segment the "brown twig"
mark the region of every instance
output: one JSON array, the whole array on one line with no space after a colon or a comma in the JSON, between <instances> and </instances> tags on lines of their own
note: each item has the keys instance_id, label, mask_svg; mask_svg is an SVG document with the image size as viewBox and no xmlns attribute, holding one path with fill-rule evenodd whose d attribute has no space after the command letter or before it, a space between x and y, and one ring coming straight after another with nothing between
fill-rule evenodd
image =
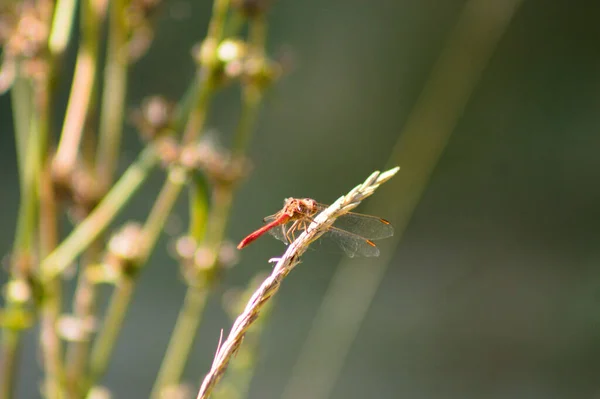
<instances>
[{"instance_id":1,"label":"brown twig","mask_svg":"<svg viewBox=\"0 0 600 399\"><path fill-rule=\"evenodd\" d=\"M341 197L329 207L318 215L311 224L288 248L282 257L278 259L273 272L264 281L251 297L244 310L235 321L227 338L219 347L210 370L204 379L196 399L207 399L227 368L230 361L239 348L248 329L259 316L263 307L275 294L278 290L282 281L300 261L300 256L307 250L308 246L325 232L326 228L332 225L338 217L358 206L361 201L372 194L383 183L395 175L400 168L396 167L383 173L375 172L362 184L357 186L346 195Z\"/></svg>"}]
</instances>

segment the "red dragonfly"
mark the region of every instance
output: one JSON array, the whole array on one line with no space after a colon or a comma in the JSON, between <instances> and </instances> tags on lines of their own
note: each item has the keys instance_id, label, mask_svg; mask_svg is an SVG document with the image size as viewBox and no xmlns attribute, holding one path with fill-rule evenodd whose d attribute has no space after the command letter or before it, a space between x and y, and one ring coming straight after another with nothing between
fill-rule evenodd
<instances>
[{"instance_id":1,"label":"red dragonfly","mask_svg":"<svg viewBox=\"0 0 600 399\"><path fill-rule=\"evenodd\" d=\"M349 212L339 217L334 224L327 229L323 236L330 238L338 244L349 257L360 256L374 257L379 255L380 251L372 240L386 238L392 236L394 231L390 223L384 219L378 217ZM243 239L236 248L242 249L267 232L287 244L293 241L297 232L307 228L317 214L326 209L327 205L320 204L309 198L300 199L294 198L287 198L281 211L264 219L266 224Z\"/></svg>"}]
</instances>

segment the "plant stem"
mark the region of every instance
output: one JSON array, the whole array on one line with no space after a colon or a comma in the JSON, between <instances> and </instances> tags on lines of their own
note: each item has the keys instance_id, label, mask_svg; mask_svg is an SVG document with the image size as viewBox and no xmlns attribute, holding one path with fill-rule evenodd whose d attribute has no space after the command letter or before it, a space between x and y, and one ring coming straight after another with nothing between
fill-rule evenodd
<instances>
[{"instance_id":1,"label":"plant stem","mask_svg":"<svg viewBox=\"0 0 600 399\"><path fill-rule=\"evenodd\" d=\"M16 372L18 366L20 347L20 342L21 336L20 331L5 328L3 331L2 344L2 368L0 384L0 399L9 399L13 397Z\"/></svg>"},{"instance_id":2,"label":"plant stem","mask_svg":"<svg viewBox=\"0 0 600 399\"><path fill-rule=\"evenodd\" d=\"M201 315L205 306L207 298L206 290L198 287L190 287L187 291L183 305L178 316L177 321L170 340L150 397L154 399L159 399L166 388L178 384L180 378L188 356L189 349L192 345L201 319Z\"/></svg>"},{"instance_id":3,"label":"plant stem","mask_svg":"<svg viewBox=\"0 0 600 399\"><path fill-rule=\"evenodd\" d=\"M104 73L104 84L102 98L102 105L99 128L99 138L96 161L98 175L103 185L108 186L116 168L122 134L123 112L125 106L128 56L127 49L127 30L125 12L126 0L113 0L110 5L107 55Z\"/></svg>"},{"instance_id":4,"label":"plant stem","mask_svg":"<svg viewBox=\"0 0 600 399\"><path fill-rule=\"evenodd\" d=\"M73 80L63 127L54 161L55 169L61 176L69 175L75 166L85 123L89 114L92 96L96 83L96 74L99 44L100 22L102 12L96 0L83 0L81 6L81 21L82 39L77 58Z\"/></svg>"},{"instance_id":5,"label":"plant stem","mask_svg":"<svg viewBox=\"0 0 600 399\"><path fill-rule=\"evenodd\" d=\"M199 93L196 102L196 106L192 108L183 137L184 144L190 144L200 136L208 110L208 103L215 86L214 77L215 73L213 65L203 65L200 70L197 80L199 85ZM212 16L209 24L207 40L211 40L218 44L222 40L229 6L229 0L214 0Z\"/></svg>"},{"instance_id":6,"label":"plant stem","mask_svg":"<svg viewBox=\"0 0 600 399\"><path fill-rule=\"evenodd\" d=\"M92 348L90 359L90 370L89 379L85 385L84 392L88 392L95 384L104 373L109 359L112 354L118 334L122 326L125 315L132 296L134 283L133 278L129 276L125 276L119 283L112 296L102 328Z\"/></svg>"},{"instance_id":7,"label":"plant stem","mask_svg":"<svg viewBox=\"0 0 600 399\"><path fill-rule=\"evenodd\" d=\"M34 257L34 244L36 228L37 202L36 181L38 136L36 128L36 119L33 113L32 101L33 97L31 82L17 75L15 85L12 90L12 105L15 124L15 138L19 173L20 189L20 202L17 220L17 229L13 249L11 267L11 278L22 278L31 273L32 261ZM0 399L11 398L13 394L20 349L21 329L4 326L3 331L2 380L0 380ZM7 297L6 310L11 313L18 311L24 304L14 302L13 298Z\"/></svg>"},{"instance_id":8,"label":"plant stem","mask_svg":"<svg viewBox=\"0 0 600 399\"><path fill-rule=\"evenodd\" d=\"M21 77L16 76L12 89L10 90L14 124L17 160L21 191L26 186L26 179L25 174L27 155L27 139L29 135L29 128L31 108L31 89L29 81Z\"/></svg>"},{"instance_id":9,"label":"plant stem","mask_svg":"<svg viewBox=\"0 0 600 399\"><path fill-rule=\"evenodd\" d=\"M90 377L87 385L88 389L93 386L105 371L113 351L116 340L122 326L123 320L128 308L135 285L135 280L133 276L126 275L119 283L111 300L102 328L93 346L90 361ZM176 168L171 171L149 215L142 232L143 253L140 257L138 267L142 267L146 262L154 247L166 220L172 209L185 183L185 171Z\"/></svg>"},{"instance_id":10,"label":"plant stem","mask_svg":"<svg viewBox=\"0 0 600 399\"><path fill-rule=\"evenodd\" d=\"M38 82L35 92L35 106L37 121L36 152L31 154L36 160L36 181L39 199L39 257L43 258L56 247L58 231L56 209L51 177L51 166L48 160L48 141L50 132L51 116L50 108L51 96L51 84L53 69L52 61L49 60L48 72L44 78ZM41 308L41 324L40 341L44 362L45 379L44 384L45 396L49 399L60 399L64 397L64 377L62 353L62 344L56 328L62 307L62 288L60 280L55 278L46 282L44 286L44 297Z\"/></svg>"},{"instance_id":11,"label":"plant stem","mask_svg":"<svg viewBox=\"0 0 600 399\"><path fill-rule=\"evenodd\" d=\"M206 301L208 290L190 286L187 291L185 301L181 309L153 390L152 397L159 398L162 390L179 382L188 359ZM211 252L216 254L221 246L229 219L230 210L233 200L233 186L216 186L214 190L212 203L214 204L209 213L206 231L205 243ZM260 103L260 96L247 95L245 90L242 112L235 139L234 154L241 157L248 142L248 137L252 131ZM201 230L197 224L201 222L201 218L194 218L192 213L192 223L190 227L190 232L196 232ZM215 269L217 260L216 256L209 269ZM199 208L196 212L203 212Z\"/></svg>"},{"instance_id":12,"label":"plant stem","mask_svg":"<svg viewBox=\"0 0 600 399\"><path fill-rule=\"evenodd\" d=\"M52 23L52 28L50 33L48 45L50 52L54 58L62 57L67 46L71 35L75 12L76 8L77 0L57 0L54 9L55 10Z\"/></svg>"},{"instance_id":13,"label":"plant stem","mask_svg":"<svg viewBox=\"0 0 600 399\"><path fill-rule=\"evenodd\" d=\"M81 322L85 322L94 316L96 298L96 289L87 272L87 267L99 257L100 251L100 245L97 239L85 252L82 256L81 267L79 272L77 286L75 290L73 302L73 312L76 318ZM84 397L85 393L83 391L87 368L87 363L89 358L90 336L88 334L83 340L70 343L67 352L67 366L66 375L69 394L73 397Z\"/></svg>"},{"instance_id":14,"label":"plant stem","mask_svg":"<svg viewBox=\"0 0 600 399\"><path fill-rule=\"evenodd\" d=\"M75 259L84 250L101 234L144 181L152 168L157 164L158 158L152 145L144 149L135 162L131 165L97 206L62 242L56 249L41 262L41 270L43 279L51 279L64 271Z\"/></svg>"}]
</instances>

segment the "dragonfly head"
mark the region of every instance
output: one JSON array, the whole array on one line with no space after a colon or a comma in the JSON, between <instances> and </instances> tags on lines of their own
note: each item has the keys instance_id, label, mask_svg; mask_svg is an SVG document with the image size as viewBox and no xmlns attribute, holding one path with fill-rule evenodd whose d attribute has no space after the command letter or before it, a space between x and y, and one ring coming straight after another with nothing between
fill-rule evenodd
<instances>
[{"instance_id":1,"label":"dragonfly head","mask_svg":"<svg viewBox=\"0 0 600 399\"><path fill-rule=\"evenodd\" d=\"M317 202L314 200L309 198L305 198L303 199L298 199L297 202L297 209L299 213L311 215L317 212Z\"/></svg>"}]
</instances>

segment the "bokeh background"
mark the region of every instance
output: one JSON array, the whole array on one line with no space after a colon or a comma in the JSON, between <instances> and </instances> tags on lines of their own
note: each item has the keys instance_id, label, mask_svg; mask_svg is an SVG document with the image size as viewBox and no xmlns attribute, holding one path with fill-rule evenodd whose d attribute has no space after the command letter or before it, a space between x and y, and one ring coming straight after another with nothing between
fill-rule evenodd
<instances>
[{"instance_id":1,"label":"bokeh background","mask_svg":"<svg viewBox=\"0 0 600 399\"><path fill-rule=\"evenodd\" d=\"M368 211L393 220L398 215L411 215L398 226L399 245L382 244L386 266L372 265L383 276L362 320L338 376L331 381L330 398L600 398L600 27L600 3L591 1L499 1L277 0L269 13L269 48L273 53L283 48L293 54L294 69L269 92L249 151L255 169L238 193L228 235L235 242L260 224L262 217L278 210L286 196L307 196L329 203L376 170L396 163L403 167L395 179L377 192ZM169 234L164 236L142 276L104 384L119 398L142 398L148 396L186 289L174 260L168 256ZM339 266L340 254L312 250L283 284L262 339L250 398L281 398L333 275L343 266L367 275L372 261L356 260ZM128 105L137 105L145 95L158 94L179 99L195 73L189 49L204 36L212 2L167 0L157 24L156 38L148 54L130 70ZM270 270L267 260L283 252L282 244L267 237L242 251L240 264L228 272L211 298L184 377L196 386L209 366L222 328L227 332L231 323L221 306L221 297L230 287L243 287L257 272ZM17 174L9 97L0 96L0 246L6 254L12 245L18 201ZM219 94L208 123L227 146L239 113L238 91L232 90ZM35 331L28 332L18 397L37 397L39 376ZM144 219L163 177L157 172L119 219ZM134 130L128 126L122 169L133 160L141 146ZM336 302L342 314L351 313L362 288L348 285L346 301ZM170 225L175 233L185 230L186 204L183 198ZM317 374L331 355L326 345L313 361ZM328 334L345 336L344 322L330 324ZM439 158L411 148L439 147ZM440 56L457 60L440 72ZM61 98L66 99L69 83L65 81ZM308 389L318 375L304 382Z\"/></svg>"}]
</instances>

